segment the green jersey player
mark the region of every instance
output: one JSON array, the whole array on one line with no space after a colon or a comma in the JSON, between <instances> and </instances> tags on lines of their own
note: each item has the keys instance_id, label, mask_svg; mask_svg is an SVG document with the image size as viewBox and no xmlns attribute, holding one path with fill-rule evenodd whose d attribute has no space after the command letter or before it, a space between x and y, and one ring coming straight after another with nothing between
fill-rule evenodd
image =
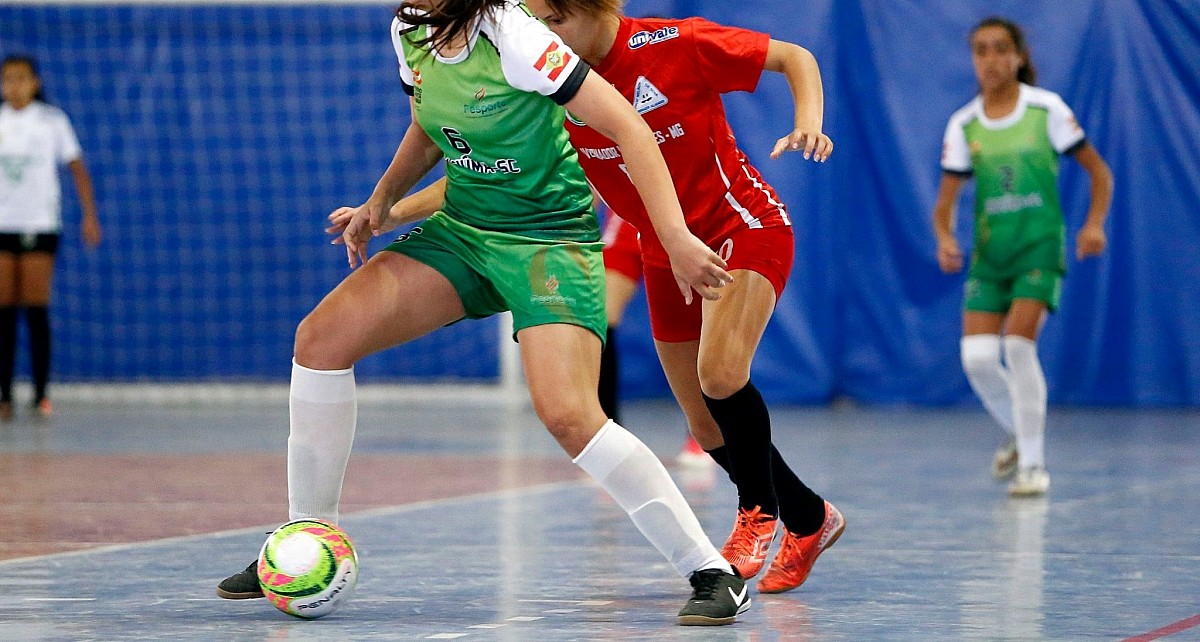
<instances>
[{"instance_id":1,"label":"green jersey player","mask_svg":"<svg viewBox=\"0 0 1200 642\"><path fill-rule=\"evenodd\" d=\"M934 212L938 262L943 272L958 272L964 260L952 230L953 206L966 179L975 178L974 245L965 289L964 322L961 357L969 381L989 412L1011 436L993 459L993 474L1000 480L1016 475L1009 487L1010 496L1044 495L1049 485L1044 456L1046 386L1035 343L1046 312L1057 309L1065 266L1065 226L1057 185L1059 156L1072 155L1088 172L1091 182L1091 207L1076 240L1076 255L1079 260L1102 253L1107 242L1103 227L1111 199L1112 179L1106 163L1089 143L1069 108L1057 94L1034 86L1035 74L1021 29L1011 21L989 17L972 30L970 45L981 94L952 116L945 134L942 163L943 175Z\"/></svg>"},{"instance_id":2,"label":"green jersey player","mask_svg":"<svg viewBox=\"0 0 1200 642\"><path fill-rule=\"evenodd\" d=\"M680 292L690 300L693 291L711 300L730 279L722 259L689 232L653 133L627 101L516 0L410 0L402 4L390 29L413 119L390 165L365 204L333 213L351 216L341 236L352 268L364 261L313 310L297 329L291 385L291 429L288 445L290 519L315 518L336 522L342 480L354 433L356 411L353 363L370 354L417 338L450 323L511 310L534 410L561 447L627 511L640 530L693 585L694 593L677 617L680 624L729 624L751 604L745 586L710 541L664 467L642 442L603 414L596 394L605 324L603 262L591 194L563 125L565 106L617 142L625 153L629 174L667 248ZM383 228L396 224L394 206L438 161L444 159L447 178L446 196L435 214L367 261L366 242ZM253 565L220 583L218 595L233 598L261 597Z\"/></svg>"}]
</instances>

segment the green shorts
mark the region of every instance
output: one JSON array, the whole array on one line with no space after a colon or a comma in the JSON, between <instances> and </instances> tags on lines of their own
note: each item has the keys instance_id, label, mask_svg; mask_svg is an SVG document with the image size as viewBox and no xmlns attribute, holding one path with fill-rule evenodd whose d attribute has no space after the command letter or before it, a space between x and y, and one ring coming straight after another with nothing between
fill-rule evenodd
<instances>
[{"instance_id":1,"label":"green shorts","mask_svg":"<svg viewBox=\"0 0 1200 642\"><path fill-rule=\"evenodd\" d=\"M467 318L483 318L509 310L513 313L514 333L532 326L560 323L582 326L594 332L603 343L606 335L605 284L601 242L576 242L540 239L501 232L482 230L459 222L439 212L408 233L401 236L384 249L408 256L436 270L450 281L463 303Z\"/></svg>"},{"instance_id":2,"label":"green shorts","mask_svg":"<svg viewBox=\"0 0 1200 642\"><path fill-rule=\"evenodd\" d=\"M1063 274L1058 271L1035 268L1014 278L1002 279L985 279L972 275L968 277L964 288L965 299L964 308L969 311L1005 313L1009 310L1014 299L1020 298L1037 300L1043 302L1051 313L1057 309L1060 302Z\"/></svg>"}]
</instances>

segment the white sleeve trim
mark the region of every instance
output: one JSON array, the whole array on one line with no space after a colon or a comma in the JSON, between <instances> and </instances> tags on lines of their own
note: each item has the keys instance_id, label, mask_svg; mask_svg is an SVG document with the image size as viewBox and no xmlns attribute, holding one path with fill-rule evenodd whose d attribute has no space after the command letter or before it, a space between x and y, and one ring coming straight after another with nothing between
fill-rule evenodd
<instances>
[{"instance_id":1,"label":"white sleeve trim","mask_svg":"<svg viewBox=\"0 0 1200 642\"><path fill-rule=\"evenodd\" d=\"M963 127L974 118L974 112L975 100L971 103L955 112L950 119L944 133L941 166L943 170L956 173L972 173L972 165L970 152Z\"/></svg>"},{"instance_id":2,"label":"white sleeve trim","mask_svg":"<svg viewBox=\"0 0 1200 642\"><path fill-rule=\"evenodd\" d=\"M1085 139L1086 135L1084 131L1077 121L1071 109L1058 94L1044 89L1035 88L1037 101L1047 109L1047 134L1052 145L1059 154L1065 153Z\"/></svg>"},{"instance_id":3,"label":"white sleeve trim","mask_svg":"<svg viewBox=\"0 0 1200 642\"><path fill-rule=\"evenodd\" d=\"M392 20L391 29L391 37L394 49L398 59L400 77L405 86L411 88L414 84L412 71L406 60L403 48L403 33L412 28L397 17Z\"/></svg>"}]
</instances>

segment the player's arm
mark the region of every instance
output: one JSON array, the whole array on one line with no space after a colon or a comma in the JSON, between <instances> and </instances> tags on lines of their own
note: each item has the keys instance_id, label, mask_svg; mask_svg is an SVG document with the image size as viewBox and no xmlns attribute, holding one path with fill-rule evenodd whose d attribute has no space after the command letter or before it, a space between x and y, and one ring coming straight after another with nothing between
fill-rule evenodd
<instances>
[{"instance_id":1,"label":"player's arm","mask_svg":"<svg viewBox=\"0 0 1200 642\"><path fill-rule=\"evenodd\" d=\"M1090 205L1086 221L1076 238L1076 255L1079 260L1101 254L1107 245L1107 241L1104 226L1110 206L1113 192L1113 175L1107 163L1093 146L1086 142L1072 154L1090 176Z\"/></svg>"},{"instance_id":2,"label":"player's arm","mask_svg":"<svg viewBox=\"0 0 1200 642\"><path fill-rule=\"evenodd\" d=\"M934 232L937 243L937 259L940 269L947 274L960 271L963 266L963 255L953 231L955 208L959 195L967 177L957 173L943 171L933 212L933 222Z\"/></svg>"},{"instance_id":3,"label":"player's arm","mask_svg":"<svg viewBox=\"0 0 1200 642\"><path fill-rule=\"evenodd\" d=\"M666 164L651 130L628 102L608 83L590 70L575 94L565 106L600 133L616 143L625 162L627 172L646 208L656 234L668 253L677 282L684 297L690 303L693 289L709 300L720 299L716 289L732 281L725 269L725 261L691 233L687 226Z\"/></svg>"},{"instance_id":4,"label":"player's arm","mask_svg":"<svg viewBox=\"0 0 1200 642\"><path fill-rule=\"evenodd\" d=\"M419 191L408 195L398 201L391 207L389 215L382 221L378 230L379 234L388 232L400 226L427 218L440 209L444 202L445 196L446 178L443 177ZM355 213L356 208L341 208L329 215L330 226L325 231L336 236L332 243L337 244L345 243L341 236Z\"/></svg>"},{"instance_id":5,"label":"player's arm","mask_svg":"<svg viewBox=\"0 0 1200 642\"><path fill-rule=\"evenodd\" d=\"M331 220L349 211L350 219L342 233L342 241L346 246L350 266L355 267L359 261L365 261L368 240L373 236L377 236L387 224L392 206L397 202L425 176L442 157L441 151L414 120L408 128L389 166L380 179L367 202L356 208L340 208L330 215ZM415 108L410 97L410 107L415 115Z\"/></svg>"},{"instance_id":6,"label":"player's arm","mask_svg":"<svg viewBox=\"0 0 1200 642\"><path fill-rule=\"evenodd\" d=\"M82 159L78 158L68 163L68 167L72 175L83 214L82 221L82 232L85 243L90 247L96 247L101 242L102 236L101 227L99 223L92 181L89 173Z\"/></svg>"},{"instance_id":7,"label":"player's arm","mask_svg":"<svg viewBox=\"0 0 1200 642\"><path fill-rule=\"evenodd\" d=\"M833 151L833 144L830 138L822 132L823 122L823 86L817 61L809 51L798 45L773 39L769 41L764 70L781 73L785 76L794 99L794 130L778 140L771 154L771 158L777 158L787 151L803 151L804 158L824 162Z\"/></svg>"}]
</instances>

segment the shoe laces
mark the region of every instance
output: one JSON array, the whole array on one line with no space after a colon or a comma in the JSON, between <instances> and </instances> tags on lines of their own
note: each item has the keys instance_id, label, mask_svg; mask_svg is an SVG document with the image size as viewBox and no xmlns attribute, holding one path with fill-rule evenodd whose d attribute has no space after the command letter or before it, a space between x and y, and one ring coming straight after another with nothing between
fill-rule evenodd
<instances>
[{"instance_id":1,"label":"shoe laces","mask_svg":"<svg viewBox=\"0 0 1200 642\"><path fill-rule=\"evenodd\" d=\"M814 537L820 535L821 531L809 536L803 536L797 535L788 531L783 539L778 556L779 560L790 561L803 559L804 542L807 537Z\"/></svg>"},{"instance_id":2,"label":"shoe laces","mask_svg":"<svg viewBox=\"0 0 1200 642\"><path fill-rule=\"evenodd\" d=\"M763 513L759 505L750 510L739 508L731 543L737 546L744 547L752 546L759 538L753 527L760 523L772 519L772 517Z\"/></svg>"},{"instance_id":3,"label":"shoe laces","mask_svg":"<svg viewBox=\"0 0 1200 642\"><path fill-rule=\"evenodd\" d=\"M714 599L723 576L725 572L719 569L704 569L695 572L690 576L689 581L693 588L692 600L710 600Z\"/></svg>"}]
</instances>

